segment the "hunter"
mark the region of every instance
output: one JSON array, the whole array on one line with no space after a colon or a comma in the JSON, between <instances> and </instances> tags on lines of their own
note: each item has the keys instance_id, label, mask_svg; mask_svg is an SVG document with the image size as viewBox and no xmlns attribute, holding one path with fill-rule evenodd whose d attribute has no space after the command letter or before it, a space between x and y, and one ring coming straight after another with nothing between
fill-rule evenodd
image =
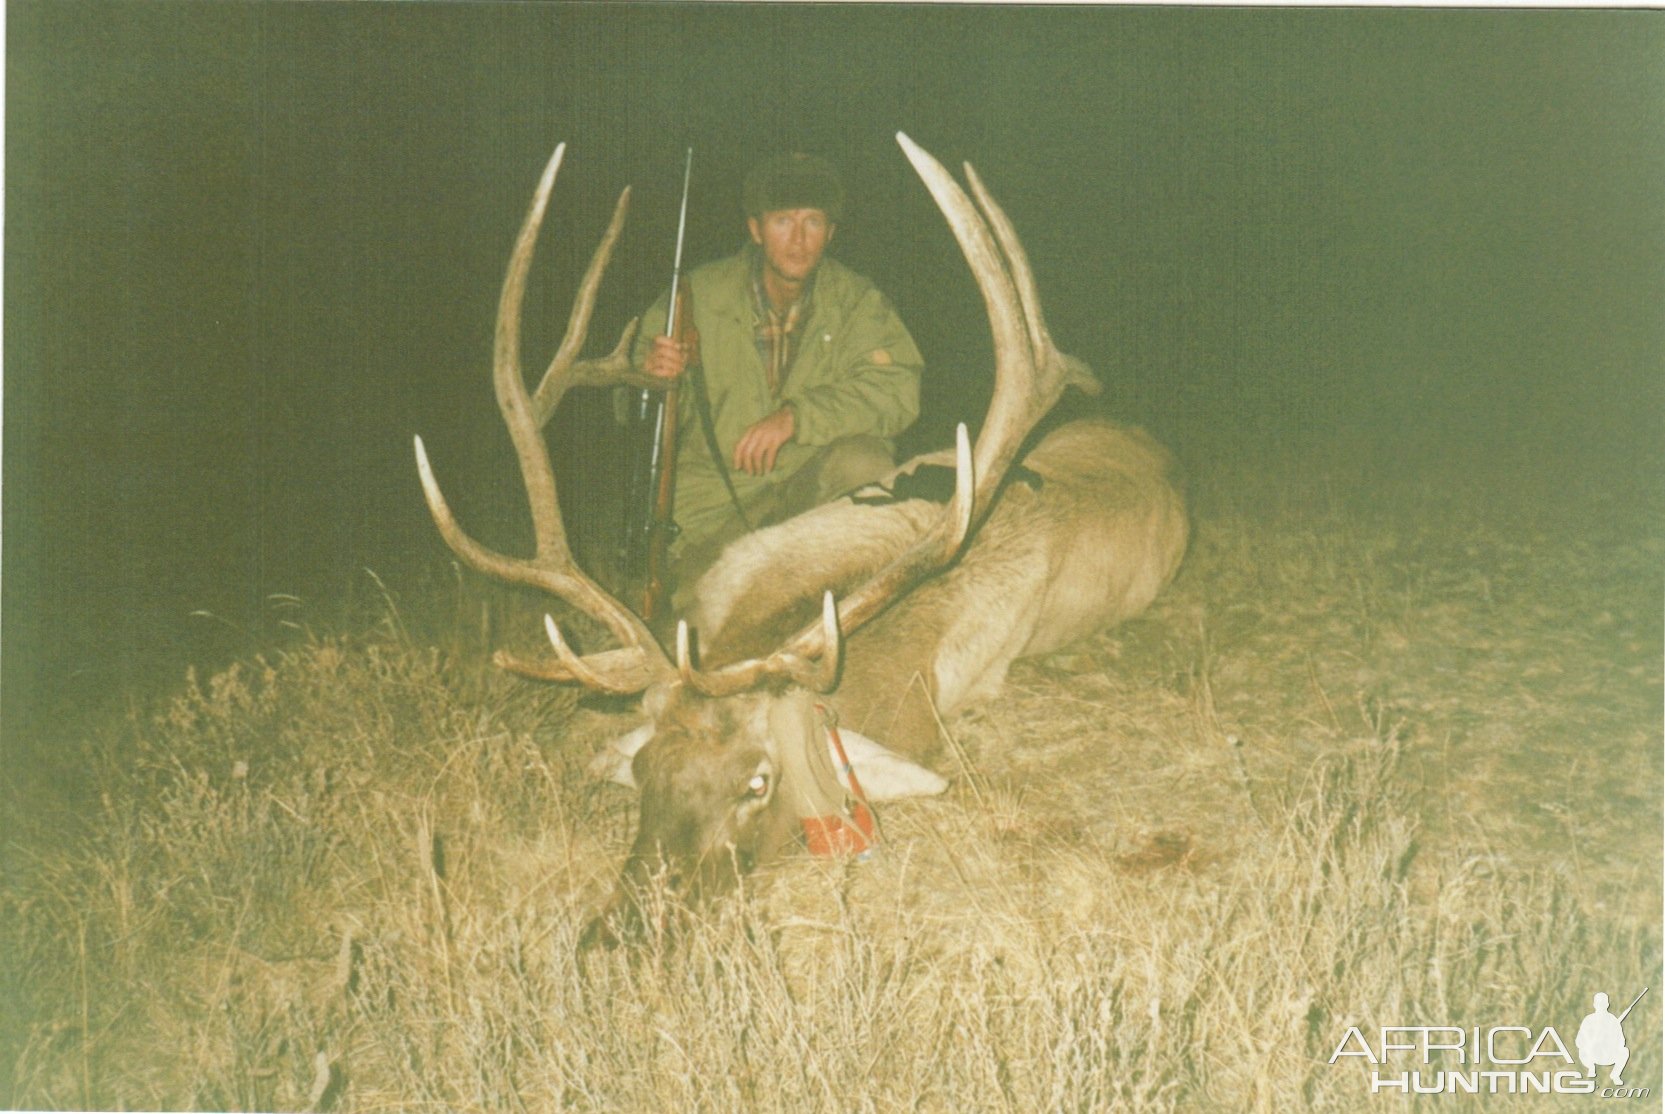
<instances>
[{"instance_id":1,"label":"hunter","mask_svg":"<svg viewBox=\"0 0 1665 1114\"><path fill-rule=\"evenodd\" d=\"M674 510L680 534L672 556L678 603L726 544L751 529L779 522L886 474L894 465L893 439L917 418L922 356L889 302L871 282L824 254L843 214L845 191L832 165L815 156L792 154L767 160L752 170L742 188L749 240L737 255L701 266L686 275L699 341L700 372L681 383ZM667 298L663 295L645 314L631 359L642 372L668 380L684 374L692 354L664 335ZM697 393L704 387L709 433Z\"/></svg>"}]
</instances>

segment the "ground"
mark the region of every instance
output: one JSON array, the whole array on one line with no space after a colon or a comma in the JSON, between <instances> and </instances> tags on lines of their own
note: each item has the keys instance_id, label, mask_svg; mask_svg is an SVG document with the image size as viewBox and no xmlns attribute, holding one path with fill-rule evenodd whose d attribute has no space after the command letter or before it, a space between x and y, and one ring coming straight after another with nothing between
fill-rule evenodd
<instances>
[{"instance_id":1,"label":"ground","mask_svg":"<svg viewBox=\"0 0 1665 1114\"><path fill-rule=\"evenodd\" d=\"M1623 1003L1660 977L1662 517L1650 498L1473 481L1386 480L1335 469L1262 467L1194 483L1195 543L1175 583L1145 616L1069 650L1015 666L1003 694L949 720L948 794L883 809L884 847L865 863L793 858L766 870L676 944L635 954L577 952L578 929L607 892L635 821L630 793L583 777L591 752L630 723L629 709L490 673L470 630L420 622L411 603L334 636L312 635L135 710L47 760L81 772L78 794L15 780L3 897L9 1014L3 1029L6 1105L236 1109L1355 1110L1369 1105L1369 1063L1332 1057L1350 1025L1554 1026L1569 1044L1595 990ZM1659 1011L1645 999L1630 1021L1630 1082L1659 1090ZM1525 1109L1562 1109L1587 1095L1517 1097ZM1485 1110L1489 1098L1440 1095L1429 1104Z\"/></svg>"}]
</instances>

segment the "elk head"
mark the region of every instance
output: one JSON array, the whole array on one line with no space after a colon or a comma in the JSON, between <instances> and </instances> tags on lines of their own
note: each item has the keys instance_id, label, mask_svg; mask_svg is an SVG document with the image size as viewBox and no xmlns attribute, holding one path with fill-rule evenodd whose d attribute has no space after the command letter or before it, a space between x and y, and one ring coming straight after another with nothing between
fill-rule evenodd
<instances>
[{"instance_id":1,"label":"elk head","mask_svg":"<svg viewBox=\"0 0 1665 1114\"><path fill-rule=\"evenodd\" d=\"M718 893L796 834L801 801L825 786L825 739L814 694L834 691L840 679L843 638L951 563L974 536L1024 438L1069 385L1097 389L1082 364L1056 350L1046 328L1028 261L1011 225L969 164L964 169L975 203L934 158L899 132L897 139L949 222L982 292L995 340L995 395L974 449L962 424L957 433L955 495L900 554L872 572L840 600L825 592L819 618L788 636L768 655L701 664L686 621L679 623L673 653L667 653L644 622L577 567L567 544L543 427L569 386L648 383L631 371L626 353L635 321L610 356L578 360L602 273L622 227L629 196L626 190L580 285L565 338L535 392L528 390L520 364L518 319L534 245L565 146L557 148L541 179L510 259L498 310L493 373L498 403L517 453L534 524L535 553L529 558L505 557L463 533L436 484L420 438L416 440L418 466L428 503L444 540L465 563L491 576L541 589L601 622L618 647L579 654L547 615L545 625L553 656L534 661L499 650L494 661L521 674L617 694L643 694L650 725L626 738L610 761L614 775L641 788L641 820L609 915L592 922L585 941L615 939L614 927L641 928L645 883L661 877L682 896L698 898ZM874 798L942 787L942 780L847 733L862 779Z\"/></svg>"}]
</instances>

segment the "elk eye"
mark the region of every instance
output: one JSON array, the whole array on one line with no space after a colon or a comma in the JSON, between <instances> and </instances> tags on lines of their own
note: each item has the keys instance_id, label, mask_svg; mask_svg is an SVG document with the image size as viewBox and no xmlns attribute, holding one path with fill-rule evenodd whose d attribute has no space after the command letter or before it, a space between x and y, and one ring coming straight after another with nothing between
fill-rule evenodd
<instances>
[{"instance_id":1,"label":"elk eye","mask_svg":"<svg viewBox=\"0 0 1665 1114\"><path fill-rule=\"evenodd\" d=\"M761 798L767 795L769 785L767 776L761 772L753 776L748 783L747 788L748 795L752 797Z\"/></svg>"}]
</instances>

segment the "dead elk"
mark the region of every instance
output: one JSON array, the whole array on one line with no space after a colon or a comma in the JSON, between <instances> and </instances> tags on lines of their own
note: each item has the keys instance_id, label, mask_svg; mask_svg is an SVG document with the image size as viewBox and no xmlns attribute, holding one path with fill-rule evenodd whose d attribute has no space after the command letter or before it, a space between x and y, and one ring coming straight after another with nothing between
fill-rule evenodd
<instances>
[{"instance_id":1,"label":"dead elk","mask_svg":"<svg viewBox=\"0 0 1665 1114\"><path fill-rule=\"evenodd\" d=\"M1098 390L1086 366L1054 347L1028 261L1010 221L967 164L969 195L932 156L899 133L898 141L945 216L982 291L994 338L996 389L975 447L961 425L955 451L910 460L886 486L901 493L922 468L952 467L955 491L945 504L907 496L873 500L858 492L735 542L697 584L692 612L679 624L674 654L665 652L645 623L577 567L567 546L543 427L568 387L630 381L626 339L606 358L578 360L602 273L624 222L626 191L581 283L565 337L536 391L528 391L520 364L518 319L533 248L564 149L558 148L544 172L512 253L499 305L493 370L497 399L519 458L534 523L535 554L516 559L486 549L462 531L437 487L419 437L415 445L424 491L443 538L464 562L489 575L543 590L603 623L619 647L578 655L546 618L553 657L532 661L498 651L498 664L531 676L642 697L648 723L603 752L597 766L641 788L640 826L608 913L591 923L586 942L641 929L641 885L660 875L684 898L711 896L798 835L800 819L851 805L827 755L827 723L842 722L856 776L871 799L937 792L947 783L919 764L937 745L937 718L999 689L1014 659L1051 650L1140 613L1172 576L1187 545L1187 518L1167 452L1144 432L1097 419L1069 422L1044 435L1012 470L1023 441L1069 386Z\"/></svg>"}]
</instances>

